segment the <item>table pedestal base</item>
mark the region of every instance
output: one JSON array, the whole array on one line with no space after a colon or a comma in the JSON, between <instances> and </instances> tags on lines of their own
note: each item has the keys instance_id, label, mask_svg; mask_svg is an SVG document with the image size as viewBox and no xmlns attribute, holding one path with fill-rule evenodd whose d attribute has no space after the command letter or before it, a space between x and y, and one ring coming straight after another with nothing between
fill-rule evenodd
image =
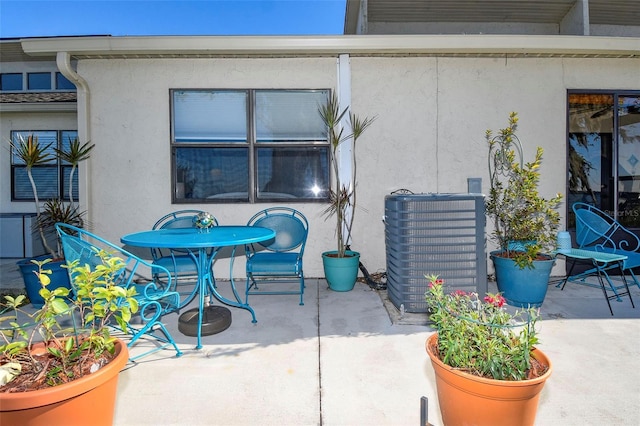
<instances>
[{"instance_id":1,"label":"table pedestal base","mask_svg":"<svg viewBox=\"0 0 640 426\"><path fill-rule=\"evenodd\" d=\"M201 333L203 336L216 334L226 330L232 323L231 312L228 308L221 306L216 306L212 305L204 308L202 320ZM197 307L184 312L179 318L178 330L183 334L187 336L197 336L198 328L198 321L199 311Z\"/></svg>"}]
</instances>

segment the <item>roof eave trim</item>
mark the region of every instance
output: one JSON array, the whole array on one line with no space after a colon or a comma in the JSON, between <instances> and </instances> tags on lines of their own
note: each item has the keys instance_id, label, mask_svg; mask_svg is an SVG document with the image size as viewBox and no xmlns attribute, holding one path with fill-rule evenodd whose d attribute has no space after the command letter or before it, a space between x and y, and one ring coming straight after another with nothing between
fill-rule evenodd
<instances>
[{"instance_id":1,"label":"roof eave trim","mask_svg":"<svg viewBox=\"0 0 640 426\"><path fill-rule=\"evenodd\" d=\"M352 36L231 36L186 36L174 37L164 36L142 37L91 37L27 39L21 41L26 54L49 56L62 50L76 56L119 56L130 57L172 55L176 56L211 55L291 55L295 55L384 54L517 54L580 55L621 55L640 56L640 38L631 37L497 35L420 35Z\"/></svg>"},{"instance_id":2,"label":"roof eave trim","mask_svg":"<svg viewBox=\"0 0 640 426\"><path fill-rule=\"evenodd\" d=\"M6 113L9 112L77 112L77 102L57 102L55 103L0 103L0 112Z\"/></svg>"}]
</instances>

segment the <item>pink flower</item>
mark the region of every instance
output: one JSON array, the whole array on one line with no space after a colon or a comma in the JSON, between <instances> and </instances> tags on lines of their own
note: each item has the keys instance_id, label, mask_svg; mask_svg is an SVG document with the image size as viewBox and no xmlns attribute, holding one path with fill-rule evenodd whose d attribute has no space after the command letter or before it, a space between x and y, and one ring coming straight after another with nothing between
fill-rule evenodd
<instances>
[{"instance_id":1,"label":"pink flower","mask_svg":"<svg viewBox=\"0 0 640 426\"><path fill-rule=\"evenodd\" d=\"M500 308L505 304L506 300L502 296L498 294L499 295L487 295L484 297L484 301L496 307Z\"/></svg>"},{"instance_id":2,"label":"pink flower","mask_svg":"<svg viewBox=\"0 0 640 426\"><path fill-rule=\"evenodd\" d=\"M428 286L430 289L434 287L435 286L441 285L445 282L444 281L443 279L439 279L437 275L432 275L430 276L425 276L429 281Z\"/></svg>"}]
</instances>

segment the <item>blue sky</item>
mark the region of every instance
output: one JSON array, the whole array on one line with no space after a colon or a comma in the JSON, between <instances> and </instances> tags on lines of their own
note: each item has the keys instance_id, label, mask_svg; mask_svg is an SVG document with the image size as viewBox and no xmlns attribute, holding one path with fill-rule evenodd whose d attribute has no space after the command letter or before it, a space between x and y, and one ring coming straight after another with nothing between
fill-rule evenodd
<instances>
[{"instance_id":1,"label":"blue sky","mask_svg":"<svg viewBox=\"0 0 640 426\"><path fill-rule=\"evenodd\" d=\"M4 38L41 36L92 35L134 36L141 35L303 35L342 34L346 0L187 0L182 1L158 0L76 0L72 1L40 0L0 0L0 37Z\"/></svg>"}]
</instances>

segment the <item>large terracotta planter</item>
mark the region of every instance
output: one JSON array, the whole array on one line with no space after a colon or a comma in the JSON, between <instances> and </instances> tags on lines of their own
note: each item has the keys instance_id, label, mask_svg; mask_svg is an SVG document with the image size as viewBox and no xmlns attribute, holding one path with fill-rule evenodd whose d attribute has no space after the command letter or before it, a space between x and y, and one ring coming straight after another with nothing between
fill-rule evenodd
<instances>
[{"instance_id":1,"label":"large terracotta planter","mask_svg":"<svg viewBox=\"0 0 640 426\"><path fill-rule=\"evenodd\" d=\"M96 372L66 384L46 389L28 392L16 393L0 393L0 425L40 426L71 425L112 425L113 421L118 377L119 373L128 361L129 354L126 344L119 339L116 344L116 357Z\"/></svg>"},{"instance_id":2,"label":"large terracotta planter","mask_svg":"<svg viewBox=\"0 0 640 426\"><path fill-rule=\"evenodd\" d=\"M540 392L551 373L551 364L547 357L539 349L534 349L533 356L543 364L548 365L549 369L546 373L536 379L517 381L510 381L487 379L462 372L444 364L433 351L437 345L437 334L433 334L426 342L426 349L435 372L438 398L442 419L445 426L469 425L484 426L525 426L534 424Z\"/></svg>"}]
</instances>

